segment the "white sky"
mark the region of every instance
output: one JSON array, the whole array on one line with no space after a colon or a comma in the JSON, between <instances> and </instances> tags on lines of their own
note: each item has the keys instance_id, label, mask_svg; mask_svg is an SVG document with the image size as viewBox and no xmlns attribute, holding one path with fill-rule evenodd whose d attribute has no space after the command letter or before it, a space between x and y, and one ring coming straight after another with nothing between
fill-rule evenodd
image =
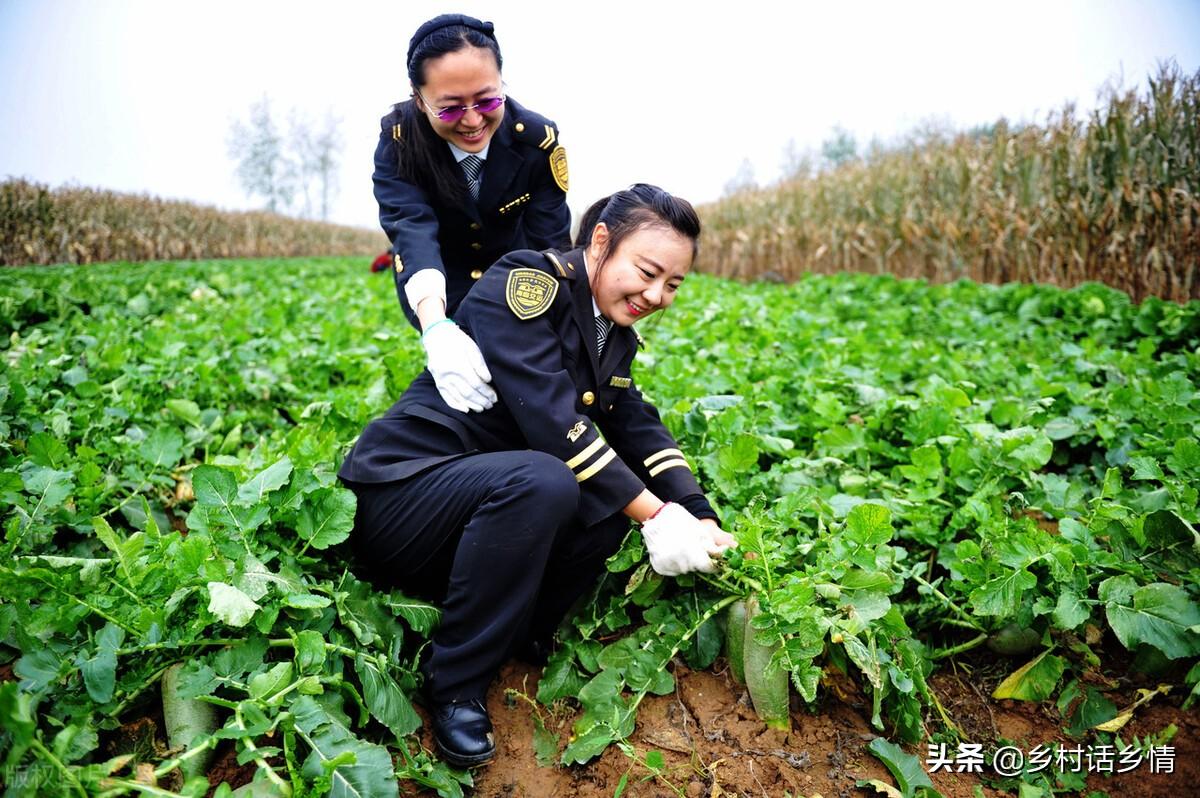
<instances>
[{"instance_id":1,"label":"white sky","mask_svg":"<svg viewBox=\"0 0 1200 798\"><path fill-rule=\"evenodd\" d=\"M697 203L714 199L748 156L761 183L777 178L787 141L816 150L838 124L864 144L873 137L891 138L934 116L961 128L1005 117L1036 122L1068 100L1090 110L1102 83L1123 75L1124 85L1142 87L1159 60L1173 57L1188 74L1200 69L1200 0L1008 0L993 2L720 2L706 7L697 2L513 3L452 2L261 2L254 0L0 0L0 175L156 194L233 208L257 207L239 190L225 146L230 123L265 92L281 120L292 106L318 117L328 109L341 118L345 146L333 221L374 228L378 217L370 180L379 117L408 91L403 63L409 37L423 20L449 10L493 20L505 59L504 77L514 98L557 121L570 158L571 204L577 214L595 198L636 181L654 182Z\"/></svg>"}]
</instances>

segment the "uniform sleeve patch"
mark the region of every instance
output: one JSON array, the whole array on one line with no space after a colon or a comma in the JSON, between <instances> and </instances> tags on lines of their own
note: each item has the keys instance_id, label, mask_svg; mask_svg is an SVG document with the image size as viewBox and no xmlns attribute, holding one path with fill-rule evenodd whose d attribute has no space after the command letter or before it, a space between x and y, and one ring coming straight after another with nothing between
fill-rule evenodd
<instances>
[{"instance_id":1,"label":"uniform sleeve patch","mask_svg":"<svg viewBox=\"0 0 1200 798\"><path fill-rule=\"evenodd\" d=\"M558 290L558 282L553 277L539 270L527 268L515 268L508 274L505 296L510 310L521 320L532 319L542 314L552 305Z\"/></svg>"},{"instance_id":2,"label":"uniform sleeve patch","mask_svg":"<svg viewBox=\"0 0 1200 798\"><path fill-rule=\"evenodd\" d=\"M549 161L552 174L557 185L564 193L568 191L569 179L567 158L565 149L562 145L558 145L549 155Z\"/></svg>"}]
</instances>

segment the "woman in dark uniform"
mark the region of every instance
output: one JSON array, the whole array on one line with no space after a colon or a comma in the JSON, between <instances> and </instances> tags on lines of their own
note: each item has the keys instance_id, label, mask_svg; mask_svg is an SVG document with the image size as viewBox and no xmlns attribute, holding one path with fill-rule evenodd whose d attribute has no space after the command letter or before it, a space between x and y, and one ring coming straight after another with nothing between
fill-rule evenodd
<instances>
[{"instance_id":1,"label":"woman in dark uniform","mask_svg":"<svg viewBox=\"0 0 1200 798\"><path fill-rule=\"evenodd\" d=\"M442 15L422 24L410 41L406 63L412 94L382 119L373 180L382 226L392 245L392 267L399 300L407 319L421 331L430 371L445 401L454 409L482 411L496 400L488 372L475 343L452 322L446 322L476 280L501 256L516 249L564 247L569 243L570 216L566 203L569 171L555 124L505 96L501 76L502 59L492 24L465 15Z\"/></svg>"},{"instance_id":2,"label":"woman in dark uniform","mask_svg":"<svg viewBox=\"0 0 1200 798\"><path fill-rule=\"evenodd\" d=\"M375 579L442 601L443 612L424 671L436 742L449 761L462 767L487 761L495 751L483 696L507 655L547 646L564 614L588 588L627 533L631 519L641 524L652 567L663 576L713 568L712 556L734 543L721 529L681 450L634 384L629 368L640 342L632 324L670 305L693 262L700 225L691 205L655 187L640 184L600 202L586 247L564 253L520 251L505 256L485 274L458 308L457 321L479 344L499 398L493 407L481 413L456 412L441 399L429 371L421 373L387 414L367 425L338 474L359 498L352 545Z\"/></svg>"}]
</instances>

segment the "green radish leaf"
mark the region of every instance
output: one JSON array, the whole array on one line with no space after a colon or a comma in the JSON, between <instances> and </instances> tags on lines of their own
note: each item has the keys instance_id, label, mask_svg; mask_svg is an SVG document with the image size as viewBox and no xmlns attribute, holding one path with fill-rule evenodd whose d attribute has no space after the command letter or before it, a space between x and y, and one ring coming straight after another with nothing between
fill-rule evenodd
<instances>
[{"instance_id":1,"label":"green radish leaf","mask_svg":"<svg viewBox=\"0 0 1200 798\"><path fill-rule=\"evenodd\" d=\"M70 462L70 453L67 447L52 434L42 432L30 436L27 443L27 451L29 459L35 464L52 470L61 469Z\"/></svg>"},{"instance_id":2,"label":"green radish leaf","mask_svg":"<svg viewBox=\"0 0 1200 798\"><path fill-rule=\"evenodd\" d=\"M270 698L283 689L292 681L293 665L291 661L278 662L269 670L252 678L249 684L249 693L252 698L260 701Z\"/></svg>"},{"instance_id":3,"label":"green radish leaf","mask_svg":"<svg viewBox=\"0 0 1200 798\"><path fill-rule=\"evenodd\" d=\"M315 674L320 672L325 664L326 656L326 643L320 632L313 630L303 630L295 635L295 655L294 660L298 669L301 674Z\"/></svg>"},{"instance_id":4,"label":"green radish leaf","mask_svg":"<svg viewBox=\"0 0 1200 798\"><path fill-rule=\"evenodd\" d=\"M23 472L22 478L26 493L37 502L36 509L30 514L36 517L62 505L71 493L74 486L74 477L70 471L60 471L43 467L36 467Z\"/></svg>"},{"instance_id":5,"label":"green radish leaf","mask_svg":"<svg viewBox=\"0 0 1200 798\"><path fill-rule=\"evenodd\" d=\"M865 502L851 509L846 519L846 531L848 539L864 546L875 546L888 542L892 535L891 511L885 506Z\"/></svg>"},{"instance_id":6,"label":"green radish leaf","mask_svg":"<svg viewBox=\"0 0 1200 798\"><path fill-rule=\"evenodd\" d=\"M601 754L617 737L610 726L602 724L596 724L583 733L576 736L564 750L560 760L562 764L585 764Z\"/></svg>"},{"instance_id":7,"label":"green radish leaf","mask_svg":"<svg viewBox=\"0 0 1200 798\"><path fill-rule=\"evenodd\" d=\"M332 605L332 600L327 597L314 594L299 594L293 593L285 595L282 602L284 606L299 609L321 609Z\"/></svg>"},{"instance_id":8,"label":"green radish leaf","mask_svg":"<svg viewBox=\"0 0 1200 798\"><path fill-rule=\"evenodd\" d=\"M198 405L194 401L183 399L170 399L164 403L169 412L177 418L195 427L202 427L201 418L201 411Z\"/></svg>"},{"instance_id":9,"label":"green radish leaf","mask_svg":"<svg viewBox=\"0 0 1200 798\"><path fill-rule=\"evenodd\" d=\"M1158 462L1150 457L1138 456L1130 458L1129 465L1133 470L1132 478L1136 480L1162 480L1164 475Z\"/></svg>"},{"instance_id":10,"label":"green radish leaf","mask_svg":"<svg viewBox=\"0 0 1200 798\"><path fill-rule=\"evenodd\" d=\"M328 773L330 777L328 791L329 798L397 798L399 793L390 755L384 747L368 743L354 736L310 696L302 696L291 705L297 733L304 741L310 753L303 763L301 771L306 778L314 779Z\"/></svg>"},{"instance_id":11,"label":"green radish leaf","mask_svg":"<svg viewBox=\"0 0 1200 798\"><path fill-rule=\"evenodd\" d=\"M867 745L867 749L883 763L896 780L904 798L912 798L919 795L932 796L941 796L934 789L932 782L917 757L904 751L898 746L880 737L876 737Z\"/></svg>"},{"instance_id":12,"label":"green radish leaf","mask_svg":"<svg viewBox=\"0 0 1200 798\"><path fill-rule=\"evenodd\" d=\"M543 704L548 705L562 698L576 696L587 680L578 674L574 666L574 660L567 651L556 653L549 661L538 684L537 700Z\"/></svg>"},{"instance_id":13,"label":"green radish leaf","mask_svg":"<svg viewBox=\"0 0 1200 798\"><path fill-rule=\"evenodd\" d=\"M390 730L399 740L421 728L421 720L399 686L389 674L379 668L376 662L360 655L355 658L355 669L363 686L363 694L370 713Z\"/></svg>"},{"instance_id":14,"label":"green radish leaf","mask_svg":"<svg viewBox=\"0 0 1200 798\"><path fill-rule=\"evenodd\" d=\"M299 517L297 533L315 549L323 550L345 540L353 527L357 499L351 491L341 488L332 488L314 492L302 508Z\"/></svg>"},{"instance_id":15,"label":"green radish leaf","mask_svg":"<svg viewBox=\"0 0 1200 798\"><path fill-rule=\"evenodd\" d=\"M1020 611L1021 601L1025 592L1035 587L1037 583L1037 577L1032 573L1023 569L1009 571L1004 575L986 582L970 594L971 604L980 615L997 616L1003 618L1015 616Z\"/></svg>"},{"instance_id":16,"label":"green radish leaf","mask_svg":"<svg viewBox=\"0 0 1200 798\"><path fill-rule=\"evenodd\" d=\"M96 703L105 704L112 700L116 682L117 652L125 636L125 631L109 622L96 634L95 649L91 655L79 663L88 694Z\"/></svg>"},{"instance_id":17,"label":"green radish leaf","mask_svg":"<svg viewBox=\"0 0 1200 798\"><path fill-rule=\"evenodd\" d=\"M152 468L170 468L177 464L183 454L183 440L178 430L171 428L160 428L151 433L138 447L137 454L144 461L150 464Z\"/></svg>"},{"instance_id":18,"label":"green radish leaf","mask_svg":"<svg viewBox=\"0 0 1200 798\"><path fill-rule=\"evenodd\" d=\"M287 482L292 472L292 464L289 458L285 457L258 473L247 482L239 487L237 494L237 501L244 505L253 505L264 501L267 495L282 488Z\"/></svg>"},{"instance_id":19,"label":"green radish leaf","mask_svg":"<svg viewBox=\"0 0 1200 798\"><path fill-rule=\"evenodd\" d=\"M1059 629L1074 630L1091 617L1089 606L1084 602L1082 598L1072 591L1064 590L1060 595L1052 616Z\"/></svg>"},{"instance_id":20,"label":"green radish leaf","mask_svg":"<svg viewBox=\"0 0 1200 798\"><path fill-rule=\"evenodd\" d=\"M220 620L233 627L244 627L261 607L242 591L232 585L215 581L211 581L206 584L210 595L208 610Z\"/></svg>"},{"instance_id":21,"label":"green radish leaf","mask_svg":"<svg viewBox=\"0 0 1200 798\"><path fill-rule=\"evenodd\" d=\"M59 680L63 659L56 653L46 648L38 648L21 657L15 664L12 672L21 679L19 685L23 691L38 692Z\"/></svg>"},{"instance_id":22,"label":"green radish leaf","mask_svg":"<svg viewBox=\"0 0 1200 798\"><path fill-rule=\"evenodd\" d=\"M398 594L394 594L383 601L394 614L405 620L413 631L419 634L428 634L437 626L441 616L441 610L435 605L416 599L409 598Z\"/></svg>"},{"instance_id":23,"label":"green radish leaf","mask_svg":"<svg viewBox=\"0 0 1200 798\"><path fill-rule=\"evenodd\" d=\"M237 499L237 483L233 474L227 469L202 464L192 472L192 482L197 504L201 506L222 509L231 511Z\"/></svg>"},{"instance_id":24,"label":"green radish leaf","mask_svg":"<svg viewBox=\"0 0 1200 798\"><path fill-rule=\"evenodd\" d=\"M1152 583L1127 594L1124 589L1109 591L1106 601L1106 614L1110 625L1122 644L1131 650L1141 643L1153 646L1172 660L1200 654L1200 635L1196 628L1200 623L1200 607L1183 588L1165 583Z\"/></svg>"}]
</instances>

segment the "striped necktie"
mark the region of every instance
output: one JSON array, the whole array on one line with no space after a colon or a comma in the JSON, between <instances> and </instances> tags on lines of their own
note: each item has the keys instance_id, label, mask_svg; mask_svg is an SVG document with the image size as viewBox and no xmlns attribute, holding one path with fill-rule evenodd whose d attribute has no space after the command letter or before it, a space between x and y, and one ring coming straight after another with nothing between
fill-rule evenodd
<instances>
[{"instance_id":1,"label":"striped necktie","mask_svg":"<svg viewBox=\"0 0 1200 798\"><path fill-rule=\"evenodd\" d=\"M469 190L473 199L478 202L480 187L480 174L483 167L483 160L477 156L473 155L467 155L460 163L467 180Z\"/></svg>"},{"instance_id":2,"label":"striped necktie","mask_svg":"<svg viewBox=\"0 0 1200 798\"><path fill-rule=\"evenodd\" d=\"M614 322L601 315L597 315L595 319L597 338L597 347L598 355L602 356L607 338L614 324Z\"/></svg>"}]
</instances>

